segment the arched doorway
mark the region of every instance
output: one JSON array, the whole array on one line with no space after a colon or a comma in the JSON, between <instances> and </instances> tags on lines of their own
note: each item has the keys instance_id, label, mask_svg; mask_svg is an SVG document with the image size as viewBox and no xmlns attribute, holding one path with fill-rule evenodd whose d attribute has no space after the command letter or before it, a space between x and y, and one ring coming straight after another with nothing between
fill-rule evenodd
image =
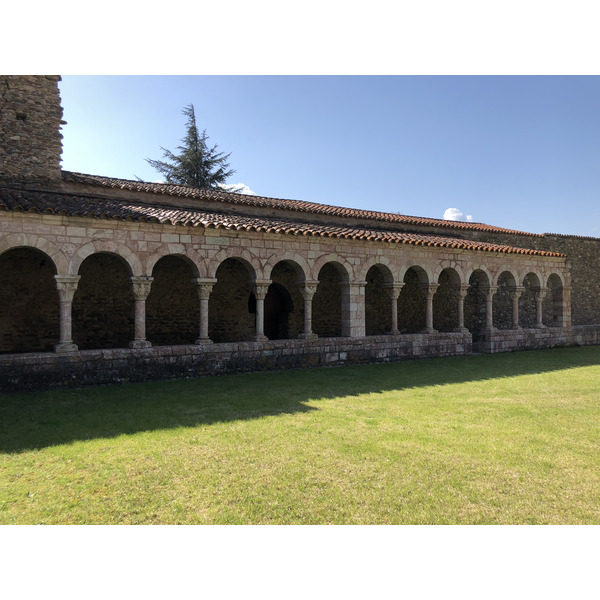
<instances>
[{"instance_id":1,"label":"arched doorway","mask_svg":"<svg viewBox=\"0 0 600 600\"><path fill-rule=\"evenodd\" d=\"M269 340L285 339L289 339L289 316L294 307L289 293L283 285L277 283L273 283L269 285L267 294L264 301L264 333Z\"/></svg>"},{"instance_id":2,"label":"arched doorway","mask_svg":"<svg viewBox=\"0 0 600 600\"><path fill-rule=\"evenodd\" d=\"M37 249L26 247L21 247L9 250L0 255L0 353L50 352L59 339L59 298L54 277L56 269L52 259Z\"/></svg>"}]
</instances>

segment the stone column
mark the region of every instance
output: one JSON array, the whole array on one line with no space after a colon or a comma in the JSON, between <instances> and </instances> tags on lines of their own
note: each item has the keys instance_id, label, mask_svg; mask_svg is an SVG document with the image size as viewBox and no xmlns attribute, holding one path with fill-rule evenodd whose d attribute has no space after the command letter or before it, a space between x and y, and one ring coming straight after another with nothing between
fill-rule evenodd
<instances>
[{"instance_id":1,"label":"stone column","mask_svg":"<svg viewBox=\"0 0 600 600\"><path fill-rule=\"evenodd\" d=\"M562 327L571 327L571 288L566 286L562 290L562 306L561 317L559 325Z\"/></svg>"},{"instance_id":2,"label":"stone column","mask_svg":"<svg viewBox=\"0 0 600 600\"><path fill-rule=\"evenodd\" d=\"M392 335L399 334L398 325L398 308L397 303L402 287L406 284L402 283L393 283L384 285L384 286L391 300L391 317L392 325L391 330L387 333Z\"/></svg>"},{"instance_id":3,"label":"stone column","mask_svg":"<svg viewBox=\"0 0 600 600\"><path fill-rule=\"evenodd\" d=\"M489 330L493 330L493 297L497 290L497 286L489 286L486 291L486 323L485 327Z\"/></svg>"},{"instance_id":4,"label":"stone column","mask_svg":"<svg viewBox=\"0 0 600 600\"><path fill-rule=\"evenodd\" d=\"M426 323L425 327L420 333L433 333L437 331L433 327L433 298L437 289L440 284L434 283L431 284L426 284L422 287L425 291L426 297Z\"/></svg>"},{"instance_id":5,"label":"stone column","mask_svg":"<svg viewBox=\"0 0 600 600\"><path fill-rule=\"evenodd\" d=\"M152 345L146 338L146 315L145 302L150 292L153 279L152 277L138 276L133 276L131 279L133 293L135 301L135 327L134 340L129 343L129 347L134 349L147 348Z\"/></svg>"},{"instance_id":6,"label":"stone column","mask_svg":"<svg viewBox=\"0 0 600 600\"><path fill-rule=\"evenodd\" d=\"M312 332L312 300L317 289L318 281L305 281L301 291L304 301L304 332L299 335L299 338L304 339L315 339L319 336Z\"/></svg>"},{"instance_id":7,"label":"stone column","mask_svg":"<svg viewBox=\"0 0 600 600\"><path fill-rule=\"evenodd\" d=\"M457 286L458 294L458 303L457 307L458 319L458 324L454 331L457 332L466 333L470 330L464 326L464 303L470 286L467 284L461 284Z\"/></svg>"},{"instance_id":8,"label":"stone column","mask_svg":"<svg viewBox=\"0 0 600 600\"><path fill-rule=\"evenodd\" d=\"M213 343L208 334L209 316L209 298L215 283L217 282L217 279L211 278L196 278L191 281L197 286L199 296L200 308L199 336L195 343L196 345L209 344Z\"/></svg>"},{"instance_id":9,"label":"stone column","mask_svg":"<svg viewBox=\"0 0 600 600\"><path fill-rule=\"evenodd\" d=\"M81 276L72 276L54 275L59 296L60 308L60 334L59 343L54 346L55 352L59 353L76 352L79 348L73 343L72 336L72 301Z\"/></svg>"},{"instance_id":10,"label":"stone column","mask_svg":"<svg viewBox=\"0 0 600 600\"><path fill-rule=\"evenodd\" d=\"M255 341L268 341L267 337L264 333L264 300L267 294L271 281L267 280L255 281L254 291L256 300L256 332L254 338Z\"/></svg>"},{"instance_id":11,"label":"stone column","mask_svg":"<svg viewBox=\"0 0 600 600\"><path fill-rule=\"evenodd\" d=\"M355 281L353 282L348 282L342 290L342 336L349 337L364 337L366 332L365 327L365 305L364 298L366 281Z\"/></svg>"},{"instance_id":12,"label":"stone column","mask_svg":"<svg viewBox=\"0 0 600 600\"><path fill-rule=\"evenodd\" d=\"M543 322L543 301L547 292L547 288L540 288L534 292L534 296L536 303L536 328L544 328L545 326Z\"/></svg>"},{"instance_id":13,"label":"stone column","mask_svg":"<svg viewBox=\"0 0 600 600\"><path fill-rule=\"evenodd\" d=\"M519 322L519 300L521 296L525 289L524 287L517 287L510 292L511 297L512 301L512 327L515 331L521 329Z\"/></svg>"}]
</instances>

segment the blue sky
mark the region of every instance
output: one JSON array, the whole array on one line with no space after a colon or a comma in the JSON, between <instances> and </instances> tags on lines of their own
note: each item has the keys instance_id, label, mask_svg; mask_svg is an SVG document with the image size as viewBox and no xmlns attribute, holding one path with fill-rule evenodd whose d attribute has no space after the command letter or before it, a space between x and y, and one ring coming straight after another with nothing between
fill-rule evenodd
<instances>
[{"instance_id":1,"label":"blue sky","mask_svg":"<svg viewBox=\"0 0 600 600\"><path fill-rule=\"evenodd\" d=\"M175 151L185 132L184 105L194 104L199 126L223 152L231 152L230 164L237 172L228 182L246 184L255 194L413 215L442 218L449 207L457 209L460 218L528 231L600 236L600 76L378 76L64 76L60 86L66 124L63 128L63 169L130 179L157 180L161 177L146 163L145 158L162 159L161 146Z\"/></svg>"}]
</instances>

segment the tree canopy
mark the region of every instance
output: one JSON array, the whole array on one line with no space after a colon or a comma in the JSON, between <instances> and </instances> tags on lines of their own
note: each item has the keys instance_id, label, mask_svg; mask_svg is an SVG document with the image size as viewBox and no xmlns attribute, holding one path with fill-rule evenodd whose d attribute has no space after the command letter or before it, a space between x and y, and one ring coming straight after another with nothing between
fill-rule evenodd
<instances>
[{"instance_id":1,"label":"tree canopy","mask_svg":"<svg viewBox=\"0 0 600 600\"><path fill-rule=\"evenodd\" d=\"M177 147L178 155L162 147L164 160L145 159L151 166L165 177L167 183L192 186L198 188L221 189L219 184L224 184L227 178L235 173L227 161L230 155L217 151L218 145L210 147L208 143L208 136L205 129L200 135L197 127L194 107L191 103L181 111L187 118L187 134L182 140L182 145Z\"/></svg>"}]
</instances>

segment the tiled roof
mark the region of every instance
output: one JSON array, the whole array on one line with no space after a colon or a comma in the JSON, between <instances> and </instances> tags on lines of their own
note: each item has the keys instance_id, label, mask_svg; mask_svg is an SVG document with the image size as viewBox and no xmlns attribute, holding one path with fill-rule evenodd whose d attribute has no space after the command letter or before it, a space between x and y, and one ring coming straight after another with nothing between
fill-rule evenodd
<instances>
[{"instance_id":1,"label":"tiled roof","mask_svg":"<svg viewBox=\"0 0 600 600\"><path fill-rule=\"evenodd\" d=\"M524 235L534 237L542 237L542 235L497 227L481 223L452 221L439 219L409 216L398 214L339 207L303 201L237 194L218 190L202 189L187 186L145 182L112 178L62 171L64 181L85 184L105 188L158 194L183 198L207 200L224 204L234 204L296 211L304 213L366 219L396 224L431 226L455 230L470 230Z\"/></svg>"},{"instance_id":2,"label":"tiled roof","mask_svg":"<svg viewBox=\"0 0 600 600\"><path fill-rule=\"evenodd\" d=\"M427 246L465 249L470 250L560 257L565 255L557 253L427 234L340 226L296 222L284 219L236 215L183 208L160 206L104 197L81 196L74 194L3 188L0 192L0 210L15 211L129 221L152 222L181 226L275 233L279 234L326 237Z\"/></svg>"}]
</instances>

